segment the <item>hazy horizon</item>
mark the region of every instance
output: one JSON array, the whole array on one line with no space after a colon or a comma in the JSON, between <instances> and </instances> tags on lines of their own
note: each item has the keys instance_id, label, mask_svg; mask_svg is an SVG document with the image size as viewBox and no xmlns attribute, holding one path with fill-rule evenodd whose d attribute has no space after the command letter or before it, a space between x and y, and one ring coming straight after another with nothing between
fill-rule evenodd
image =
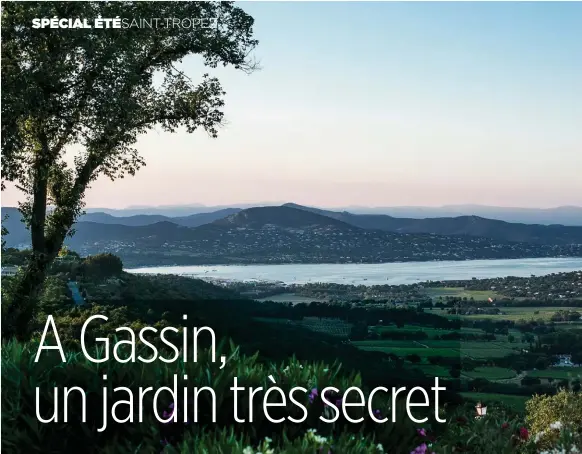
<instances>
[{"instance_id":1,"label":"hazy horizon","mask_svg":"<svg viewBox=\"0 0 582 454\"><path fill-rule=\"evenodd\" d=\"M493 205L473 204L470 203L466 204L423 205L369 205L365 204L357 205L342 205L332 206L308 205L319 208L368 208L372 209L377 208L448 208L471 207L509 209L517 209L548 210L562 208L578 208L582 209L582 205L562 205L543 207L528 207ZM253 202L235 202L224 204L215 205L200 203L171 204L153 205L143 205L145 204L130 205L118 208L119 209L160 208L203 207L234 207L246 205L267 206L276 206L291 203L297 203L292 201L255 201ZM89 206L86 208L95 209L101 208L112 209L117 209L113 207L101 206Z\"/></svg>"},{"instance_id":2,"label":"hazy horizon","mask_svg":"<svg viewBox=\"0 0 582 454\"><path fill-rule=\"evenodd\" d=\"M229 208L258 206L278 206L286 204L294 204L325 209L390 209L422 209L424 208L437 210L440 209L479 208L483 209L516 210L545 210L568 209L578 209L582 210L582 205L532 206L532 207L476 204L471 203L459 204L425 205L378 205L360 204L327 206L323 205L302 204L292 201L255 201L253 202L235 202L223 204L208 204L193 202L189 203L177 204L172 203L155 205L141 204L135 204L123 206L115 206L99 205L91 206L87 205L84 209L95 210L103 209L106 210L117 210L121 211L125 210L187 208ZM7 204L2 201L0 207L5 208L12 207L17 209L17 204Z\"/></svg>"},{"instance_id":3,"label":"hazy horizon","mask_svg":"<svg viewBox=\"0 0 582 454\"><path fill-rule=\"evenodd\" d=\"M136 176L113 182L100 177L86 195L87 208L201 204L211 206L258 203L265 198L321 207L438 207L450 205L483 205L511 208L544 208L582 205L582 127L582 3L305 3L243 3L238 4L256 19L255 33L260 42L254 54L263 69L250 75L230 69L207 69L195 58L185 60L179 67L196 82L204 71L218 76L226 91L225 126L214 141L201 131L194 134L151 132L140 138L137 147L148 164ZM21 198L14 186L1 193L3 206L15 206Z\"/></svg>"}]
</instances>

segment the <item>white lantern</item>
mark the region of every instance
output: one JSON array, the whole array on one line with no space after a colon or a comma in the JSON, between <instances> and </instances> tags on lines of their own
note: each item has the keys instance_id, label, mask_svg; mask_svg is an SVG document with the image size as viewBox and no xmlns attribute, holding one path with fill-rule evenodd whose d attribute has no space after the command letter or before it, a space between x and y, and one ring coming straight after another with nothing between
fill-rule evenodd
<instances>
[{"instance_id":1,"label":"white lantern","mask_svg":"<svg viewBox=\"0 0 582 454\"><path fill-rule=\"evenodd\" d=\"M486 413L487 407L482 405L482 403L480 402L478 402L475 408L476 408L477 413L477 417L481 417L486 415Z\"/></svg>"}]
</instances>

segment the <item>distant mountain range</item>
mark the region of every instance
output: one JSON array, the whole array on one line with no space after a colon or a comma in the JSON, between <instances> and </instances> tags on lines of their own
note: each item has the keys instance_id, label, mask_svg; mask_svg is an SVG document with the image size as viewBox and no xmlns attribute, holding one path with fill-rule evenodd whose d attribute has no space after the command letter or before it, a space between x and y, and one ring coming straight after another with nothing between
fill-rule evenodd
<instances>
[{"instance_id":1,"label":"distant mountain range","mask_svg":"<svg viewBox=\"0 0 582 454\"><path fill-rule=\"evenodd\" d=\"M82 216L78 221L87 222L93 222L107 224L117 224L129 226L143 226L165 221L188 227L196 227L225 217L241 210L240 208L227 208L209 212L196 213L185 216L170 217L158 214L141 214L122 217L102 212L89 212Z\"/></svg>"},{"instance_id":2,"label":"distant mountain range","mask_svg":"<svg viewBox=\"0 0 582 454\"><path fill-rule=\"evenodd\" d=\"M371 207L355 206L332 208L319 208L321 209L341 212L345 211L355 214L383 214L399 218L410 218L417 219L447 217L474 216L517 223L550 225L557 224L571 226L582 226L582 206L565 206L545 209L531 208L512 208L477 205L448 205L440 207L416 207L412 206L392 207ZM102 212L117 217L126 217L138 215L158 215L171 218L180 217L187 217L193 214L216 212L226 209L244 209L254 207L283 205L280 201L269 203L243 204L235 204L227 206L209 206L199 205L169 206L151 207L145 206L120 209L94 208L86 210L90 213Z\"/></svg>"},{"instance_id":3,"label":"distant mountain range","mask_svg":"<svg viewBox=\"0 0 582 454\"><path fill-rule=\"evenodd\" d=\"M281 206L312 213L334 219L353 226L369 230L379 230L396 233L414 233L446 235L464 235L489 238L501 241L564 245L582 243L582 226L549 225L512 223L472 215L464 216L416 219L412 218L393 217L385 214L357 214L346 211L336 211L304 206L292 203L287 203ZM127 216L116 216L102 212L90 212L81 216L75 227L77 235L83 234L89 242L92 233L100 228L98 225L88 226L83 224L105 224L111 227L103 227L103 233L109 232L112 239L117 233L125 239L132 236L132 229L123 229L122 227L140 227L163 223L192 228L211 223L223 219L227 222L244 219L262 222L271 222L290 227L305 221L305 215L298 216L295 210L292 215L284 210L273 211L271 207L253 207L248 209L234 208L224 208L211 212L197 213L184 216L171 217L158 214L142 214ZM7 207L2 209L2 217L9 216L4 225L8 228L9 234L6 239L9 245L16 245L29 242L29 233L20 221L21 216L17 208ZM241 213L240 217L231 217L237 213Z\"/></svg>"},{"instance_id":4,"label":"distant mountain range","mask_svg":"<svg viewBox=\"0 0 582 454\"><path fill-rule=\"evenodd\" d=\"M354 214L346 211L342 212L324 210L293 204L285 204L284 206L305 210L336 219L357 227L372 230L380 230L397 233L425 233L443 235L464 235L494 239L499 241L522 242L541 244L582 244L582 227L578 226L548 225L511 223L474 216L466 216L418 219L393 217L381 214Z\"/></svg>"},{"instance_id":5,"label":"distant mountain range","mask_svg":"<svg viewBox=\"0 0 582 454\"><path fill-rule=\"evenodd\" d=\"M107 251L120 255L128 265L139 266L168 264L269 263L377 262L423 260L449 260L570 256L582 256L582 227L531 225L512 223L472 216L424 219L396 218L386 215L360 214L324 210L292 204L286 204L281 206L225 209L219 211L172 218L156 215L138 215L126 217L115 217L105 213L89 213L74 225L75 234L66 240L67 245L83 254L91 254ZM21 246L28 241L28 232L19 220L19 213L15 208L1 210L10 216L5 225L9 231L6 240L8 246Z\"/></svg>"},{"instance_id":6,"label":"distant mountain range","mask_svg":"<svg viewBox=\"0 0 582 454\"><path fill-rule=\"evenodd\" d=\"M217 211L193 214L186 216L174 217L152 214L142 214L127 216L115 216L102 212L89 212L81 216L75 225L76 235L84 234L88 239L93 231L97 231L101 225L113 226L109 227L102 226L104 232L117 232L121 235L131 231L122 227L137 227L148 226L160 223L167 223L178 226L195 227L215 221L242 210L239 208L225 208ZM7 220L2 222L10 232L6 237L7 245L14 246L30 242L30 234L21 221L21 215L17 208L11 207L2 207L2 220L7 215Z\"/></svg>"},{"instance_id":7,"label":"distant mountain range","mask_svg":"<svg viewBox=\"0 0 582 454\"><path fill-rule=\"evenodd\" d=\"M545 225L556 224L572 226L582 226L582 206L564 206L544 209L538 208L500 207L480 205L448 205L440 207L416 207L412 206L392 207L366 207L356 206L333 209L333 211L346 211L356 214L385 214L389 216L419 219L444 217L475 216L509 222L532 224L541 224Z\"/></svg>"}]
</instances>

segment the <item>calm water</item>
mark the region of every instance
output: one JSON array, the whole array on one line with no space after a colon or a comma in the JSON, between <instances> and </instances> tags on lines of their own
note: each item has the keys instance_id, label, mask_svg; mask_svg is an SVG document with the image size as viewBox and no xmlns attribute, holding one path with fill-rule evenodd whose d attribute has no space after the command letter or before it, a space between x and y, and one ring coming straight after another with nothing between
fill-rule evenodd
<instances>
[{"instance_id":1,"label":"calm water","mask_svg":"<svg viewBox=\"0 0 582 454\"><path fill-rule=\"evenodd\" d=\"M373 285L384 284L407 284L431 280L447 280L517 276L543 275L560 272L582 270L582 258L544 259L488 260L425 262L370 264L298 264L237 266L239 265L154 267L126 270L130 272L154 274L175 274L207 279L246 281L277 281L289 284L300 284L314 282Z\"/></svg>"}]
</instances>

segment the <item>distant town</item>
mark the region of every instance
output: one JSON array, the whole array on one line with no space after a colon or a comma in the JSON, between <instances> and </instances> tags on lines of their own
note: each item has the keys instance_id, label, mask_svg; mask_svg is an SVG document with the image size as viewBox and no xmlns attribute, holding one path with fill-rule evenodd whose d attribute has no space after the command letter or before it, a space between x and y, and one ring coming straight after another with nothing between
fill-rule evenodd
<instances>
[{"instance_id":1,"label":"distant town","mask_svg":"<svg viewBox=\"0 0 582 454\"><path fill-rule=\"evenodd\" d=\"M290 204L272 207L261 207L196 214L188 217L160 221L158 217L145 218L116 218L114 224L106 217L107 222L81 221L75 225L75 234L64 243L85 256L101 252L111 252L121 257L127 266L228 264L325 263L374 263L445 260L499 259L553 257L582 257L582 226L552 226L517 224L471 216L465 217L430 219L414 219L396 218L384 215L360 215L321 210ZM5 223L8 233L5 237L6 244L13 249L27 249L27 234L16 210L7 210L10 221ZM12 260L9 253L6 264ZM92 219L99 219L93 212Z\"/></svg>"}]
</instances>

